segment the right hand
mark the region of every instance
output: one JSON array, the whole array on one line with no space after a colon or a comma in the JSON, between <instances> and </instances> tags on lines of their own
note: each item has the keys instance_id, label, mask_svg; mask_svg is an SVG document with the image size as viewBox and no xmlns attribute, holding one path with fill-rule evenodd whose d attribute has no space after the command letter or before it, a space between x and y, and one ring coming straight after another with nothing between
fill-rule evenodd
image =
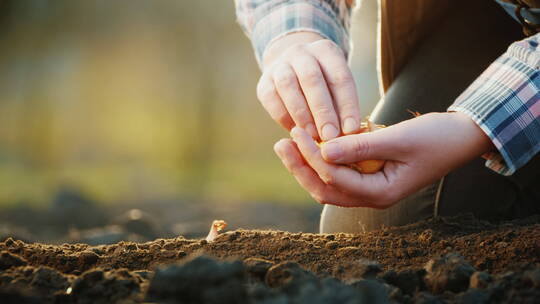
<instances>
[{"instance_id":1,"label":"right hand","mask_svg":"<svg viewBox=\"0 0 540 304\"><path fill-rule=\"evenodd\" d=\"M289 131L296 125L304 129L314 138L327 141L343 134L351 134L357 132L360 128L360 117L358 99L354 80L343 51L332 41L310 32L300 32L287 35L272 43L266 52L263 61L263 72L257 87L257 96L265 109L275 121Z\"/></svg>"},{"instance_id":2,"label":"right hand","mask_svg":"<svg viewBox=\"0 0 540 304\"><path fill-rule=\"evenodd\" d=\"M291 133L292 139L283 139L277 142L274 149L288 170L292 173L303 188L307 191L320 203L348 207L368 207L380 209L388 208L406 197L441 178L449 172L463 165L486 152L493 151L495 147L489 137L468 115L458 112L449 113L428 113L373 132L344 136L330 141L319 147L305 130L295 127ZM382 171L372 174L363 174L345 165L368 159L385 159L386 163Z\"/></svg>"}]
</instances>

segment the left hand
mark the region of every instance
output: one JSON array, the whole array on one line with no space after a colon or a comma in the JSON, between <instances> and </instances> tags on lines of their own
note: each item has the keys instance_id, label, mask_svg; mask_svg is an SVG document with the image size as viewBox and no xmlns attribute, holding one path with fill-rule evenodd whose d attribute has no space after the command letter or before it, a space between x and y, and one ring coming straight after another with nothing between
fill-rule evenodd
<instances>
[{"instance_id":1,"label":"left hand","mask_svg":"<svg viewBox=\"0 0 540 304\"><path fill-rule=\"evenodd\" d=\"M319 148L309 134L303 129L296 127L291 132L292 139L283 139L276 143L274 149L286 167L295 177L302 187L306 190L320 203L348 207L370 207L380 209L388 208L403 198L415 192L442 177L452 170L493 149L493 144L476 123L463 113L434 113L426 114L374 132L345 136L328 141ZM362 174L344 165L368 159L382 159L387 160L383 170L374 174Z\"/></svg>"}]
</instances>

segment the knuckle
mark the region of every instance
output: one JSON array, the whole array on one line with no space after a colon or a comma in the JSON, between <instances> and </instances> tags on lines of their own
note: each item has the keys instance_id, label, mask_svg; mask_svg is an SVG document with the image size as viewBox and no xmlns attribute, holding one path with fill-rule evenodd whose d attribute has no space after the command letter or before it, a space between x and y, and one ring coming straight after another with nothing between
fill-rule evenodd
<instances>
[{"instance_id":1,"label":"knuckle","mask_svg":"<svg viewBox=\"0 0 540 304\"><path fill-rule=\"evenodd\" d=\"M264 101L269 100L275 95L275 87L271 84L267 82L259 82L257 86L257 91L256 89L257 97L260 101Z\"/></svg>"},{"instance_id":2,"label":"knuckle","mask_svg":"<svg viewBox=\"0 0 540 304\"><path fill-rule=\"evenodd\" d=\"M369 153L370 149L370 145L368 141L366 140L361 140L359 137L355 137L353 144L352 150L356 159L361 160L365 158Z\"/></svg>"},{"instance_id":3,"label":"knuckle","mask_svg":"<svg viewBox=\"0 0 540 304\"><path fill-rule=\"evenodd\" d=\"M278 87L287 88L292 88L295 86L296 80L296 76L290 71L284 70L280 70L282 71L275 73L274 78L275 82Z\"/></svg>"},{"instance_id":4,"label":"knuckle","mask_svg":"<svg viewBox=\"0 0 540 304\"><path fill-rule=\"evenodd\" d=\"M333 108L323 105L320 105L313 111L314 117L319 117L328 118L333 116L334 112Z\"/></svg>"},{"instance_id":5,"label":"knuckle","mask_svg":"<svg viewBox=\"0 0 540 304\"><path fill-rule=\"evenodd\" d=\"M346 99L341 102L340 102L339 106L341 109L343 119L350 118L348 117L358 120L360 120L359 113L358 115L359 109L359 104L356 99L351 99L353 98L349 99ZM346 117L344 116L347 115Z\"/></svg>"},{"instance_id":6,"label":"knuckle","mask_svg":"<svg viewBox=\"0 0 540 304\"><path fill-rule=\"evenodd\" d=\"M342 58L346 57L345 56L343 49L334 42L333 41L328 39L323 39L325 40L320 40L312 44L314 49L326 54L330 56L338 56Z\"/></svg>"},{"instance_id":7,"label":"knuckle","mask_svg":"<svg viewBox=\"0 0 540 304\"><path fill-rule=\"evenodd\" d=\"M285 56L291 56L300 54L305 52L305 45L303 44L294 44L286 49L284 53Z\"/></svg>"},{"instance_id":8,"label":"knuckle","mask_svg":"<svg viewBox=\"0 0 540 304\"><path fill-rule=\"evenodd\" d=\"M341 50L332 40L326 39L322 39L312 43L313 46L333 50L331 51L335 51L337 50L341 51Z\"/></svg>"},{"instance_id":9,"label":"knuckle","mask_svg":"<svg viewBox=\"0 0 540 304\"><path fill-rule=\"evenodd\" d=\"M348 86L353 83L353 77L350 71L339 69L333 73L329 79L329 81L330 85L339 87Z\"/></svg>"},{"instance_id":10,"label":"knuckle","mask_svg":"<svg viewBox=\"0 0 540 304\"><path fill-rule=\"evenodd\" d=\"M304 51L305 49L305 44L303 43L297 43L293 45L289 48L292 51Z\"/></svg>"},{"instance_id":11,"label":"knuckle","mask_svg":"<svg viewBox=\"0 0 540 304\"><path fill-rule=\"evenodd\" d=\"M311 115L309 111L306 107L300 106L302 107L296 107L291 113L298 122L302 123L306 123L311 121Z\"/></svg>"},{"instance_id":12,"label":"knuckle","mask_svg":"<svg viewBox=\"0 0 540 304\"><path fill-rule=\"evenodd\" d=\"M300 76L302 80L302 82L309 86L316 86L320 85L323 80L322 75L320 71L316 69L306 69L306 70L302 72Z\"/></svg>"}]
</instances>

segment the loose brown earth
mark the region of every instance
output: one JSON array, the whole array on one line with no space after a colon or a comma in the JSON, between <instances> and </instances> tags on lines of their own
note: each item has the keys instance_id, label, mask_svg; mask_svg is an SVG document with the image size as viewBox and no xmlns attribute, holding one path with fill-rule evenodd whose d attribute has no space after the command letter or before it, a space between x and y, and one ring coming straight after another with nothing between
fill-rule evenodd
<instances>
[{"instance_id":1,"label":"loose brown earth","mask_svg":"<svg viewBox=\"0 0 540 304\"><path fill-rule=\"evenodd\" d=\"M212 243L180 237L143 243L122 242L113 245L93 246L82 244L49 245L36 243L29 244L9 238L0 244L0 303L109 303L119 302L126 303L146 301L176 303L380 303L394 302L415 303L472 303L515 302L536 303L540 302L540 217L536 216L521 220L496 224L480 221L468 216L451 218L438 218L406 226L386 229L357 235L345 234L320 235L271 231L238 230L223 233Z\"/></svg>"}]
</instances>

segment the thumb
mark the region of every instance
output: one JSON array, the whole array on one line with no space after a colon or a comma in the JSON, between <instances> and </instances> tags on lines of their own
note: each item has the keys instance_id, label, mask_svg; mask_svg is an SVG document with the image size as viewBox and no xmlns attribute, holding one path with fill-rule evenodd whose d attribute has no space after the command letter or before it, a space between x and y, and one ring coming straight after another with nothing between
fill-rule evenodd
<instances>
[{"instance_id":1,"label":"thumb","mask_svg":"<svg viewBox=\"0 0 540 304\"><path fill-rule=\"evenodd\" d=\"M364 160L377 159L386 160L395 159L400 150L400 140L387 129L384 129L374 132L350 135L339 137L322 144L321 149L321 153L324 159L329 162L345 164L352 163Z\"/></svg>"}]
</instances>

